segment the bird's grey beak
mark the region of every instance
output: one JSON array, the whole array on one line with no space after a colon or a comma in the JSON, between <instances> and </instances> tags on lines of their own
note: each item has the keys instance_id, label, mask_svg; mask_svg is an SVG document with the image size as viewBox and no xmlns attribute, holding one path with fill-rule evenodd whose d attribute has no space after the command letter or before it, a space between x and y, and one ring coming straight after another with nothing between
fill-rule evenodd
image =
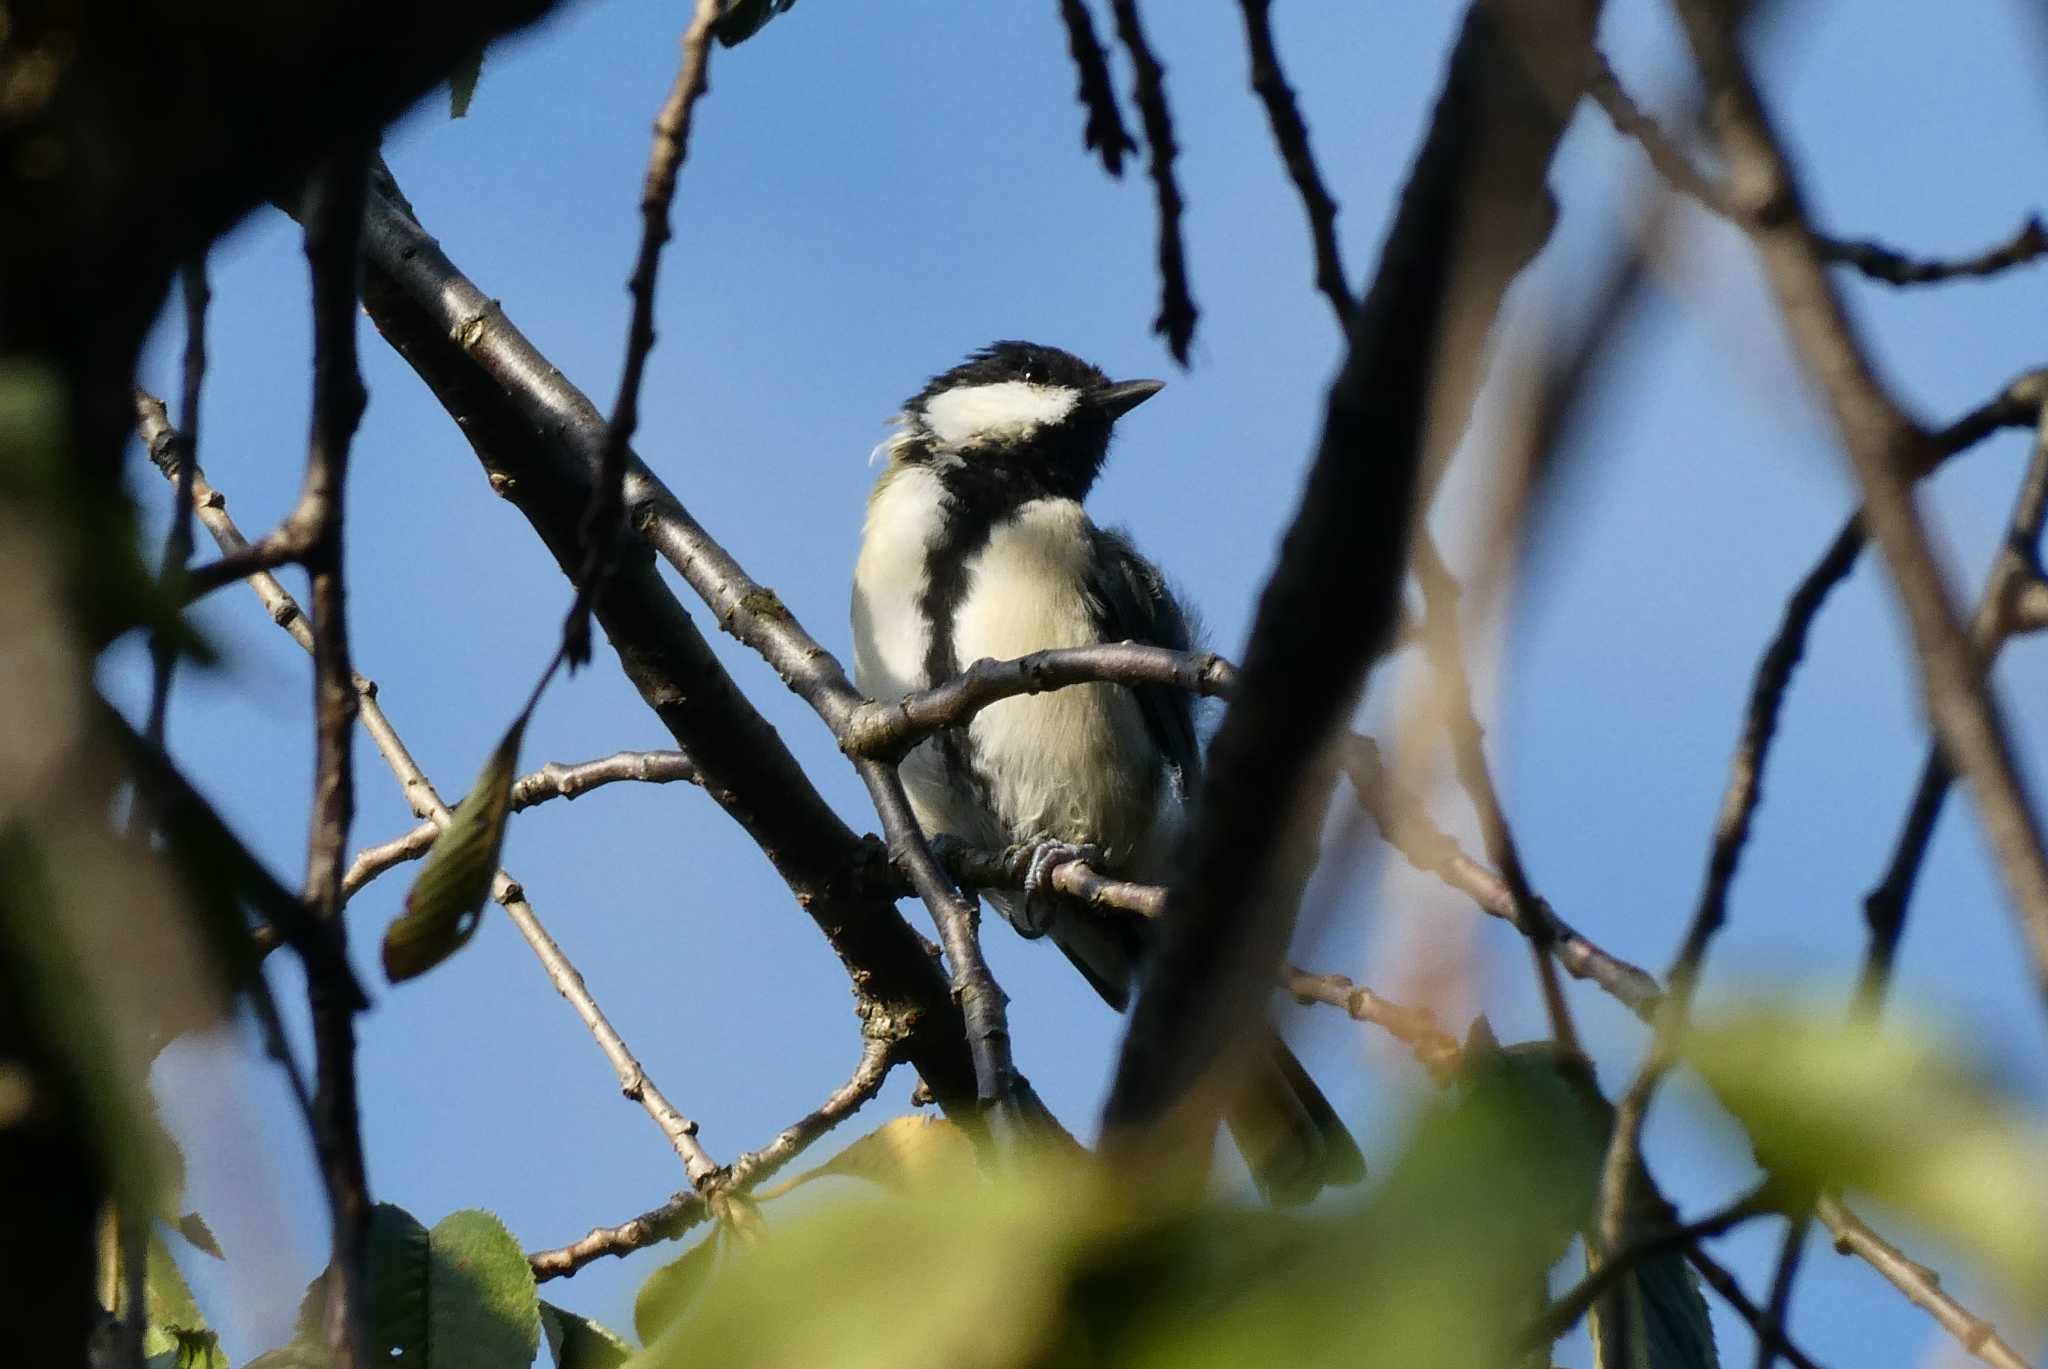
<instances>
[{"instance_id":1,"label":"bird's grey beak","mask_svg":"<svg viewBox=\"0 0 2048 1369\"><path fill-rule=\"evenodd\" d=\"M1165 382L1154 379L1139 379L1114 383L1097 389L1092 396L1094 403L1115 420L1164 388Z\"/></svg>"}]
</instances>

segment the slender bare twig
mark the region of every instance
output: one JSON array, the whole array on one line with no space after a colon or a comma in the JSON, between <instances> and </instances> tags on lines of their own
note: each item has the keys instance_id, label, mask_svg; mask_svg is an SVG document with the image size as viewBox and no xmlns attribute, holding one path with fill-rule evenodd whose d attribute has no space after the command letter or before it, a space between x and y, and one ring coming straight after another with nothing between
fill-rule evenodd
<instances>
[{"instance_id":1,"label":"slender bare twig","mask_svg":"<svg viewBox=\"0 0 2048 1369\"><path fill-rule=\"evenodd\" d=\"M1972 789L2044 994L2048 994L2048 860L2035 807L2016 770L1999 709L1979 671L1911 498L1911 481L1932 459L1930 438L1879 383L1812 240L1797 183L1737 45L1734 14L1714 0L1679 0L1680 16L1704 76L1725 156L1754 211L1744 217L1801 359L1823 389L1864 496L1866 525L1885 555L1914 639L1926 709L1945 752Z\"/></svg>"},{"instance_id":2,"label":"slender bare twig","mask_svg":"<svg viewBox=\"0 0 2048 1369\"><path fill-rule=\"evenodd\" d=\"M1771 1369L1783 1352L1784 1332L1788 1324L1791 1299L1797 1275L1802 1263L1812 1220L1811 1212L1801 1211L1791 1215L1774 1266L1769 1300L1765 1310L1765 1324L1774 1334L1759 1334L1755 1369Z\"/></svg>"},{"instance_id":3,"label":"slender bare twig","mask_svg":"<svg viewBox=\"0 0 2048 1369\"><path fill-rule=\"evenodd\" d=\"M1290 965L1282 973L1282 987L1302 1004L1321 1003L1339 1008L1355 1020L1377 1025L1408 1047L1415 1058L1438 1082L1448 1082L1463 1059L1458 1040L1440 1027L1430 1012L1396 1003L1340 974L1312 974Z\"/></svg>"},{"instance_id":4,"label":"slender bare twig","mask_svg":"<svg viewBox=\"0 0 2048 1369\"><path fill-rule=\"evenodd\" d=\"M366 1274L369 1203L357 1109L353 1015L360 1004L349 988L341 880L354 803L351 739L356 707L346 621L343 522L349 447L366 402L355 346L361 231L370 147L352 141L337 150L309 182L305 205L305 250L312 280L313 404L307 471L298 506L306 538L301 556L312 580L315 731L314 798L305 887L305 902L325 932L318 940L323 955L307 964L316 1061L316 1142L331 1209L334 1252L329 1277L325 1334L330 1355L341 1369L367 1363L367 1306L360 1300Z\"/></svg>"},{"instance_id":5,"label":"slender bare twig","mask_svg":"<svg viewBox=\"0 0 2048 1369\"><path fill-rule=\"evenodd\" d=\"M1915 258L1871 239L1851 240L1815 233L1814 247L1825 262L1852 267L1867 277L1897 287L1987 277L2048 256L2048 230L2037 215L2029 217L2007 240L1977 254L1955 259ZM1654 167L1668 183L1720 218L1738 222L1744 213L1725 187L1704 174L1653 117L1645 113L1621 83L1603 54L1588 89L1620 134L1637 142Z\"/></svg>"},{"instance_id":6,"label":"slender bare twig","mask_svg":"<svg viewBox=\"0 0 2048 1369\"><path fill-rule=\"evenodd\" d=\"M1084 147L1098 151L1108 174L1120 178L1125 154L1137 150L1124 126L1110 76L1106 55L1098 39L1085 0L1059 0L1062 20L1067 30L1070 54L1076 66L1078 78L1077 97L1088 113L1084 129Z\"/></svg>"},{"instance_id":7,"label":"slender bare twig","mask_svg":"<svg viewBox=\"0 0 2048 1369\"><path fill-rule=\"evenodd\" d=\"M506 910L557 988L588 1028L618 1075L623 1094L643 1107L669 1140L693 1185L701 1182L718 1167L695 1138L696 1124L682 1116L655 1085L594 1000L583 979L539 921L516 880L503 869L494 875L491 894ZM398 781L409 805L438 832L451 813L413 758L385 712L375 683L358 674L351 674L351 689L359 720ZM196 469L191 473L194 505L225 556L233 556L248 545L228 513L224 499ZM275 622L303 648L312 652L316 640L295 600L271 573L259 572L250 582ZM585 767L561 768L555 783ZM548 769L528 778L548 781ZM602 767L617 758L591 763Z\"/></svg>"},{"instance_id":8,"label":"slender bare twig","mask_svg":"<svg viewBox=\"0 0 2048 1369\"><path fill-rule=\"evenodd\" d=\"M194 550L189 480L184 473L197 461L199 426L199 401L206 365L205 323L211 295L203 255L181 268L180 276L186 338L182 361L180 431L185 447L172 502L170 525L166 534L158 578L167 583L184 572ZM151 638L152 686L145 734L160 747L163 743L171 680L177 657L176 647L160 631Z\"/></svg>"},{"instance_id":9,"label":"slender bare twig","mask_svg":"<svg viewBox=\"0 0 2048 1369\"><path fill-rule=\"evenodd\" d=\"M1863 901L1871 936L1857 993L1859 1014L1875 1019L1885 998L1910 899L1954 774L1938 745L1930 747L1885 875ZM2034 451L2019 492L2005 540L1991 567L1968 633L1973 647L1986 669L2011 634L2029 626L2016 610L2039 579L2039 546L2048 512L2048 371L2029 377L2039 395L2041 416Z\"/></svg>"},{"instance_id":10,"label":"slender bare twig","mask_svg":"<svg viewBox=\"0 0 2048 1369\"><path fill-rule=\"evenodd\" d=\"M1240 0L1245 20L1252 87L1265 108L1273 136L1307 215L1315 257L1315 285L1329 300L1341 331L1356 304L1351 297L1336 232L1337 205L1325 185L1309 145L1308 132L1279 62L1271 25L1272 0Z\"/></svg>"},{"instance_id":11,"label":"slender bare twig","mask_svg":"<svg viewBox=\"0 0 2048 1369\"><path fill-rule=\"evenodd\" d=\"M1149 171L1155 187L1158 225L1158 259L1161 277L1161 305L1152 328L1165 338L1175 359L1186 366L1198 312L1190 295L1180 221L1184 205L1174 168L1177 152L1171 115L1164 92L1164 69L1147 41L1136 0L1110 0L1119 39L1130 58L1134 72L1134 97L1149 150Z\"/></svg>"},{"instance_id":12,"label":"slender bare twig","mask_svg":"<svg viewBox=\"0 0 2048 1369\"><path fill-rule=\"evenodd\" d=\"M661 784L680 782L702 783L695 766L681 751L623 752L569 766L554 761L516 780L511 788L510 811L517 812L553 799L570 799L597 787L625 781ZM344 891L351 898L367 884L396 865L426 856L439 833L440 825L429 819L391 840L358 852L344 879Z\"/></svg>"},{"instance_id":13,"label":"slender bare twig","mask_svg":"<svg viewBox=\"0 0 2048 1369\"><path fill-rule=\"evenodd\" d=\"M1833 1236L1836 1251L1861 1257L1953 1336L1967 1353L1997 1369L2032 1369L2028 1362L2000 1335L1992 1324L1969 1310L1942 1289L1939 1273L1911 1259L1873 1230L1832 1195L1821 1198L1815 1213Z\"/></svg>"},{"instance_id":14,"label":"slender bare twig","mask_svg":"<svg viewBox=\"0 0 2048 1369\"><path fill-rule=\"evenodd\" d=\"M646 362L654 344L655 287L661 252L672 236L670 213L680 168L685 157L695 103L708 88L708 63L712 31L722 8L719 0L698 0L681 40L681 58L676 78L653 124L654 139L643 181L639 207L643 222L636 262L628 284L632 307L622 377L600 456L599 467L583 528L586 556L574 602L564 628L565 655L572 666L584 664L590 656L590 606L608 576L623 523L623 482L630 444L638 423L638 403Z\"/></svg>"},{"instance_id":15,"label":"slender bare twig","mask_svg":"<svg viewBox=\"0 0 2048 1369\"><path fill-rule=\"evenodd\" d=\"M875 1031L871 1015L861 1058L852 1076L810 1113L789 1126L763 1147L743 1154L698 1189L679 1193L663 1204L618 1226L595 1228L583 1238L562 1247L530 1253L528 1259L537 1280L571 1276L585 1265L605 1256L621 1257L656 1243L676 1239L714 1214L722 1200L746 1195L877 1095L900 1054L898 1042L885 1031Z\"/></svg>"},{"instance_id":16,"label":"slender bare twig","mask_svg":"<svg viewBox=\"0 0 2048 1369\"><path fill-rule=\"evenodd\" d=\"M1689 1249L1703 1240L1715 1238L1754 1218L1774 1210L1761 1186L1694 1222L1672 1225L1661 1231L1636 1236L1592 1268L1570 1290L1547 1306L1522 1341L1530 1347L1546 1347L1573 1328L1597 1300L1645 1262Z\"/></svg>"},{"instance_id":17,"label":"slender bare twig","mask_svg":"<svg viewBox=\"0 0 2048 1369\"><path fill-rule=\"evenodd\" d=\"M1772 1344L1784 1358L1798 1369L1820 1369L1819 1365L1796 1345L1782 1326L1773 1324L1764 1312L1746 1294L1730 1271L1702 1250L1695 1247L1688 1251L1688 1259L1706 1283L1748 1323L1761 1342Z\"/></svg>"}]
</instances>

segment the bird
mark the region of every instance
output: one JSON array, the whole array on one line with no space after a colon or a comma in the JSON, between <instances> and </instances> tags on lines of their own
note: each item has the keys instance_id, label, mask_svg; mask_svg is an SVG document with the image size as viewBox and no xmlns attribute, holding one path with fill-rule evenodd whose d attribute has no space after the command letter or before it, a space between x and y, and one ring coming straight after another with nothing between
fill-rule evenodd
<instances>
[{"instance_id":1,"label":"bird","mask_svg":"<svg viewBox=\"0 0 2048 1369\"><path fill-rule=\"evenodd\" d=\"M869 499L854 574L851 612L856 685L868 698L887 703L950 678L981 658L1010 659L1044 649L1130 641L1189 651L1194 638L1189 611L1125 532L1097 526L1084 509L1120 419L1165 387L1156 379L1113 381L1097 367L1060 348L1005 339L973 353L905 401L873 459L884 462ZM1177 688L1091 683L1001 700L917 745L900 765L906 793L924 832L986 849L1031 851L1023 897L987 890L988 899L1023 936L1048 936L1111 1007L1127 1009L1152 928L1141 916L1093 909L1049 890L1057 866L1079 858L1115 877L1164 883L1197 791L1202 759L1193 698ZM1277 1205L1296 1205L1364 1175L1364 1158L1338 1114L1277 1034L1270 1034L1224 1118L1264 1197Z\"/></svg>"}]
</instances>

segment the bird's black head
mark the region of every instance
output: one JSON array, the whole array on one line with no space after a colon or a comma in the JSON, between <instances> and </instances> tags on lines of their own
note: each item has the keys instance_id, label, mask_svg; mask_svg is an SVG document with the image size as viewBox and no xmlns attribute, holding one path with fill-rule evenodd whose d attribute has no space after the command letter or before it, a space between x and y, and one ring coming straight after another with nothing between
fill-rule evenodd
<instances>
[{"instance_id":1,"label":"bird's black head","mask_svg":"<svg viewBox=\"0 0 2048 1369\"><path fill-rule=\"evenodd\" d=\"M903 431L889 444L896 459L934 465L951 486L981 489L1007 503L1048 495L1082 499L1103 467L1114 421L1164 385L1156 380L1112 382L1102 371L1064 350L1020 341L998 341L936 378L903 405Z\"/></svg>"}]
</instances>

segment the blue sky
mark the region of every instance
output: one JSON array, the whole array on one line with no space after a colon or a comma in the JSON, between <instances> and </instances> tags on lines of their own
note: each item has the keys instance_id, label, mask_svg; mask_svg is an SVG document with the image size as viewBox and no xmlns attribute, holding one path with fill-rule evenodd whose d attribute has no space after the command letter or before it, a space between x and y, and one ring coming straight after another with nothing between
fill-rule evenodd
<instances>
[{"instance_id":1,"label":"blue sky","mask_svg":"<svg viewBox=\"0 0 2048 1369\"><path fill-rule=\"evenodd\" d=\"M1055 7L812 0L715 63L679 193L637 446L704 524L831 649L846 650L846 592L874 444L896 403L978 344L1016 335L1070 347L1119 375L1161 375L1170 388L1128 420L1092 508L1132 532L1202 609L1214 647L1236 653L1298 490L1339 339L1312 279L1305 227L1246 82L1235 6L1150 6L1178 122L1189 264L1202 324L1187 372L1149 332L1157 296L1151 192L1140 167L1113 182L1080 149L1081 116ZM1498 622L1473 623L1503 794L1538 887L1590 937L1661 972L1692 905L1750 671L1789 590L1851 505L1844 465L1798 374L1745 248L1727 228L1682 213L1674 247L1593 391L1560 511ZM616 786L517 820L504 858L630 1044L721 1161L764 1141L843 1079L859 1048L843 971L745 836L697 790ZM490 53L469 119L430 101L393 132L388 156L430 232L572 380L607 405L617 382L648 126L673 74L682 7L595 0ZM554 1245L652 1206L683 1176L506 921L494 913L468 951L418 984L381 989L359 1029L372 1188L429 1221L463 1205L496 1209L527 1246ZM2014 168L2048 165L2041 37L2021 4L1823 0L1781 8L1758 64L1824 227L1935 254L1979 250L2048 203ZM460 434L366 321L361 331L370 400L349 495L356 662L445 797L462 792L551 649L567 588L516 512L493 498ZM1766 987L1843 998L1862 945L1859 898L1880 870L1924 750L1900 619L1868 563L1828 606L1787 710L1759 824L1710 968L1710 995ZM230 1263L197 1273L234 1348L282 1339L298 1289L322 1262L322 1211L295 1121L248 1039L174 1047L157 1080ZM1459 6L1279 6L1278 41L1334 193L1352 282L1367 274L1428 111ZM266 211L217 250L202 462L250 533L282 516L297 489L307 415L306 292L295 230ZM300 871L310 767L307 661L241 589L198 610L228 660L213 674L180 673L171 746L274 869ZM1898 999L1944 1025L2037 1110L2048 1098L2048 1037L1973 816L1958 802L1946 815L1906 940ZM1298 959L1390 989L1469 952L1471 992L1506 1040L1543 1030L1514 934L1365 850L1322 886ZM1843 278L1883 372L1918 413L1940 422L2041 362L2048 267L2005 279L1903 293ZM1059 957L993 926L987 939L1027 1074L1070 1125L1093 1125L1119 1025ZM1643 159L1583 111L1558 162L1559 232L1511 297L1511 336L1570 318L1646 186ZM1828 1363L1945 1363L1942 1333L1866 1268L1820 1249L1808 1263L1794 1325ZM1418 1070L1336 1012L1280 1006L1281 1019L1381 1161L1425 1088ZM528 765L668 742L607 655L547 697L526 740ZM1923 499L1947 562L1973 595L2027 448L2009 433L1943 472ZM1652 1161L1687 1212L1729 1196L1747 1171L1727 1129L1678 1087L1652 1119ZM754 657L719 637L727 663L854 826L874 826L858 784L818 723ZM1605 36L1616 65L1650 104L1671 101L1683 57L1664 7L1615 2ZM1998 678L2032 770L2048 746L2048 646L2016 643ZM548 1295L620 1325L655 1254L594 1266ZM1491 472L1483 439L1462 452L1438 529L1467 569ZM1610 1088L1633 1068L1643 1035L1597 992L1572 997ZM357 748L362 844L411 824L368 742ZM365 981L406 879L374 884L350 910ZM1722 1244L1752 1289L1761 1289L1776 1235L1759 1227ZM108 686L131 703L147 692L140 650L110 659ZM178 330L165 327L145 367L152 389L173 393ZM1720 1321L1730 1363L1749 1355L1747 1332ZM866 1120L905 1105L906 1072ZM163 491L138 476L137 493L159 519Z\"/></svg>"}]
</instances>

